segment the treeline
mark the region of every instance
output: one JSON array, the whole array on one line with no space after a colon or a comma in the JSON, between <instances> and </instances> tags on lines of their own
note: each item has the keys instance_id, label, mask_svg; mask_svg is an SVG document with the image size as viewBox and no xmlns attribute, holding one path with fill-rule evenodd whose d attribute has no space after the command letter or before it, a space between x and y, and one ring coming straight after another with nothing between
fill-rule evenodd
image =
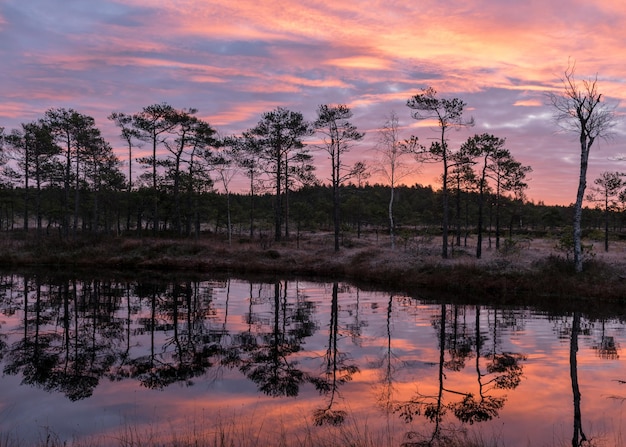
<instances>
[{"instance_id":1,"label":"treeline","mask_svg":"<svg viewBox=\"0 0 626 447\"><path fill-rule=\"evenodd\" d=\"M124 163L113 151L92 118L71 109L49 109L42 118L9 131L0 128L2 176L0 186L0 230L34 230L39 237L52 234L74 239L78 233L156 235L196 237L205 232L226 234L230 243L233 236L274 240L289 239L303 231L332 230L336 250L340 249L340 236L353 231L358 238L363 231L387 232L393 245L402 232L417 229L442 235L443 257L447 257L447 246L452 234L458 244L471 233L477 234L477 258L481 251L483 231L493 231L497 249L503 236L520 230L560 228L572 220L569 208L538 206L525 201L526 175L532 169L519 163L505 147L505 139L488 134L474 135L456 149L448 145L447 132L450 128L472 126L474 121L463 119L464 101L440 99L430 87L406 102L414 119L437 121L441 136L427 148L415 135L406 140L399 137L398 117L394 114L378 130L377 165L345 164L345 154L364 136L350 121L353 112L345 105L318 107L316 120L308 123L301 114L280 107L263 114L257 125L239 135L221 136L209 123L197 117L197 109L176 109L167 104L153 104L134 114L115 112L108 117L119 129L128 151ZM401 181L426 162L440 164L442 189L436 191L417 185L407 188ZM317 173L311 152L314 148L327 153L330 173ZM608 207L602 221L594 210L586 210L589 227L602 222L608 228ZM236 175L246 179L247 192L233 194L231 184ZM368 180L374 171L384 178L387 185L371 185ZM142 146L149 155L137 158L136 151ZM315 138L316 144L306 144L306 138ZM324 184L319 178L329 178L330 184ZM622 226L614 219L615 228Z\"/></svg>"},{"instance_id":2,"label":"treeline","mask_svg":"<svg viewBox=\"0 0 626 447\"><path fill-rule=\"evenodd\" d=\"M228 239L228 206L230 211L232 234L239 240L272 240L274 230L273 195L268 193L252 197L248 194L226 194L215 191L207 191L190 198L185 196L179 205L183 218L181 222L185 237L197 237L203 234L221 235L224 239ZM139 188L129 193L123 190L107 189L96 193L88 189L80 190L81 199L78 211L79 233L138 236L153 234L149 214L151 210L151 191L146 188ZM4 232L24 230L24 221L31 232L37 230L37 224L41 224L41 235L62 237L64 193L62 187L47 187L40 192L41 202L37 216L33 213L31 200L35 192L32 188L28 191L21 187L0 187L0 230ZM359 186L349 184L341 187L341 206L344 218L340 235L346 240L353 240L363 236L376 234L383 238L389 234L388 207L390 189L389 185L369 184ZM395 187L394 208L397 238L406 239L420 235L439 236L441 232L441 191L419 185ZM502 237L559 235L571 224L572 206L550 206L505 198L501 204ZM289 224L283 226L283 237L294 240L303 232L332 232L332 189L329 185L306 186L292 192L290 198ZM465 246L467 237L475 238L479 196L476 192L461 196L461 214L455 206L451 218L453 239L459 238L461 246ZM164 190L159 197L161 230L157 234L170 237L178 236L171 224L174 206L173 195ZM583 215L584 229L597 232L604 228L605 212L598 208L585 208ZM495 202L490 195L486 214L485 229L495 240ZM625 213L611 212L610 230L619 236L626 227ZM251 220L251 209L255 214Z\"/></svg>"}]
</instances>

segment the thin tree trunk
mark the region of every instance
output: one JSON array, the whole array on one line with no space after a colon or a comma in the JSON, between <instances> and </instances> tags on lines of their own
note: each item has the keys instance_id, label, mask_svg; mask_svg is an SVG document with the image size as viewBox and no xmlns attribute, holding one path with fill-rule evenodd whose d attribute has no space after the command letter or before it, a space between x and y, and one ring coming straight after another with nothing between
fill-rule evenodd
<instances>
[{"instance_id":1,"label":"thin tree trunk","mask_svg":"<svg viewBox=\"0 0 626 447\"><path fill-rule=\"evenodd\" d=\"M395 249L395 237L393 212L394 190L393 182L392 181L390 199L388 207L388 215L389 219L390 231L391 246L392 250Z\"/></svg>"},{"instance_id":2,"label":"thin tree trunk","mask_svg":"<svg viewBox=\"0 0 626 447\"><path fill-rule=\"evenodd\" d=\"M586 135L582 134L580 138L581 148L581 160L580 167L579 182L574 210L573 230L574 248L574 259L575 271L578 273L582 272L583 268L582 243L582 230L581 226L582 220L582 207L586 185L586 176L588 164L589 149L593 140L587 141Z\"/></svg>"}]
</instances>

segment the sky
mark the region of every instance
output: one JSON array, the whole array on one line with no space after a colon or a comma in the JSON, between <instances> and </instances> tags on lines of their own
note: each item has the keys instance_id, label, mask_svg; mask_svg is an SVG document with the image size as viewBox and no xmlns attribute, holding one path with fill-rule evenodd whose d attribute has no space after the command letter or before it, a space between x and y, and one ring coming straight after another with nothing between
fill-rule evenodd
<instances>
[{"instance_id":1,"label":"sky","mask_svg":"<svg viewBox=\"0 0 626 447\"><path fill-rule=\"evenodd\" d=\"M399 116L402 138L415 135L426 144L437 136L437 128L412 119L406 100L431 85L442 98L459 98L466 102L466 115L475 119L475 127L450 133L450 141L457 146L474 134L489 133L506 140L506 146L517 160L532 167L526 196L536 202L567 205L575 202L581 152L576 134L560 132L546 94L563 92L562 77L569 64L575 63L575 77L580 80L597 78L598 87L618 118L610 139L596 142L591 152L587 187L604 171L626 171L626 161L619 161L626 141L626 82L626 5L620 0L516 0L381 1L279 0L0 0L0 125L8 130L39 118L50 108L71 108L91 116L122 160L125 156L124 144L115 126L105 118L113 111L133 114L152 104L167 103L177 108L193 108L223 135L237 134L254 126L264 113L280 107L303 113L305 119L314 120L320 104L347 104L354 113L352 121L367 136L346 155L346 162L365 161L373 167L377 162L378 131L393 111ZM439 186L436 166L425 166L404 183ZM318 178L325 181L330 175L329 159L321 152L315 154Z\"/></svg>"}]
</instances>

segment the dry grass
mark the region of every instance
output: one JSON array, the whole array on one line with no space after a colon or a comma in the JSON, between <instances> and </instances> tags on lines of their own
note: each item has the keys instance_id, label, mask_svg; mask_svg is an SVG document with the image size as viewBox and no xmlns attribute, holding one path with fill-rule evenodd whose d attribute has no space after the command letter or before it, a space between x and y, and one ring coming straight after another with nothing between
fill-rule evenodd
<instances>
[{"instance_id":1,"label":"dry grass","mask_svg":"<svg viewBox=\"0 0 626 447\"><path fill-rule=\"evenodd\" d=\"M125 425L110 433L66 440L62 439L49 428L43 429L36 445L42 447L267 447L384 447L399 446L416 447L420 446L437 447L498 447L503 445L495 435L486 440L479 432L471 433L466 429L454 428L450 430L443 430L439 438L433 439L431 433L420 434L410 431L400 423L378 430L369 429L366 421L357 421L350 418L341 426L317 427L305 424L302 430L295 432L289 429L293 421L275 421L259 424L259 421L245 421L235 417L228 419L218 417L214 420L206 421L192 421L187 427L166 427L153 425L142 428L130 425ZM22 447L27 445L17 438L3 435L0 428L0 447Z\"/></svg>"},{"instance_id":2,"label":"dry grass","mask_svg":"<svg viewBox=\"0 0 626 447\"><path fill-rule=\"evenodd\" d=\"M608 253L602 250L602 244L597 242L583 274L575 276L572 263L567 260L565 254L555 249L556 241L548 239L520 239L513 242L503 242L501 251L489 247L485 240L482 259L475 259L474 241L470 240L467 247L451 247L449 260L440 258L440 239L424 237L405 242L392 250L387 238L372 235L344 240L344 245L338 253L333 250L332 238L329 234L313 233L292 241L274 243L242 240L229 245L222 239L207 237L196 240L192 239L119 238L95 239L85 238L71 243L52 238L41 241L8 239L0 240L0 246L6 254L0 262L8 267L45 266L107 270L133 274L147 270L157 270L161 272L214 273L302 276L330 279L352 280L362 287L393 288L410 293L447 293L461 299L494 299L510 301L531 296L539 302L556 297L595 299L623 303L626 296L626 242L613 242Z\"/></svg>"}]
</instances>

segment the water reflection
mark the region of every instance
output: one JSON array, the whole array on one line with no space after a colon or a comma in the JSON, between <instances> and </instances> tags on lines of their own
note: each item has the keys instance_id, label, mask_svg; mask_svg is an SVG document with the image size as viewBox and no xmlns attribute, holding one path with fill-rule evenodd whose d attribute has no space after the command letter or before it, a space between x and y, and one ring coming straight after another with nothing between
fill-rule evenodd
<instances>
[{"instance_id":1,"label":"water reflection","mask_svg":"<svg viewBox=\"0 0 626 447\"><path fill-rule=\"evenodd\" d=\"M441 431L441 423L448 410L461 422L471 424L490 420L498 416L506 401L506 395L498 391L514 389L519 385L523 374L522 361L528 357L525 353L505 352L499 347L498 326L505 324L498 317L498 311L494 309L490 325L493 332L490 346L487 345L488 338L481 328L481 307L474 306L474 333L470 331L466 319L466 308L441 304L439 315L431 321L438 335L439 359L437 366L437 387L434 393L429 394L418 392L407 401L398 401L393 409L407 421L412 421L415 416L423 416L434 424L430 437L411 432L407 434L408 439L427 438L426 444L430 444L436 440L446 440ZM447 371L457 372L466 368L466 362L473 360L475 379L473 389L455 384L448 376Z\"/></svg>"},{"instance_id":2,"label":"water reflection","mask_svg":"<svg viewBox=\"0 0 626 447\"><path fill-rule=\"evenodd\" d=\"M153 390L163 392L172 403L181 398L177 389L200 385L200 406L219 396L219 405L226 406L235 401L236 394L251 384L268 408L302 404L314 426L341 426L352 412L370 421L405 421L403 445L441 445L456 429L480 424L503 433L508 445L516 445L522 424L528 428L518 445L544 441L542 437L566 420L567 408L573 408L572 446L581 445L587 438L583 424L582 411L595 421L611 411L612 402L601 396L616 393L610 388L626 377L626 368L619 354L625 335L621 319L614 317L593 321L577 311L571 315L547 316L526 310L440 303L431 305L404 295L363 292L339 282L328 284L280 280L268 283L221 280L202 281L173 277L166 282L153 280L121 281L31 274L26 276L8 275L0 276L0 359L5 377L18 377L23 386L15 401L5 403L3 408L20 406L19 398L30 386L74 402L102 399L126 406L129 397L122 390L135 383L148 394L140 394L142 403L156 399ZM587 362L602 362L604 367L585 368L584 380L580 380L580 355ZM536 403L531 401L551 386L551 402ZM581 388L590 387L606 389L582 400ZM165 419L172 417L167 408L158 407ZM570 381L569 398L565 396L564 380ZM495 428L488 424L498 417L503 422Z\"/></svg>"},{"instance_id":3,"label":"water reflection","mask_svg":"<svg viewBox=\"0 0 626 447\"><path fill-rule=\"evenodd\" d=\"M574 418L572 444L573 447L577 447L581 446L583 442L587 440L582 427L581 400L581 395L578 378L578 365L577 361L578 345L578 337L581 330L581 317L580 312L574 312L571 330L570 355L570 374L573 394L574 412Z\"/></svg>"}]
</instances>

